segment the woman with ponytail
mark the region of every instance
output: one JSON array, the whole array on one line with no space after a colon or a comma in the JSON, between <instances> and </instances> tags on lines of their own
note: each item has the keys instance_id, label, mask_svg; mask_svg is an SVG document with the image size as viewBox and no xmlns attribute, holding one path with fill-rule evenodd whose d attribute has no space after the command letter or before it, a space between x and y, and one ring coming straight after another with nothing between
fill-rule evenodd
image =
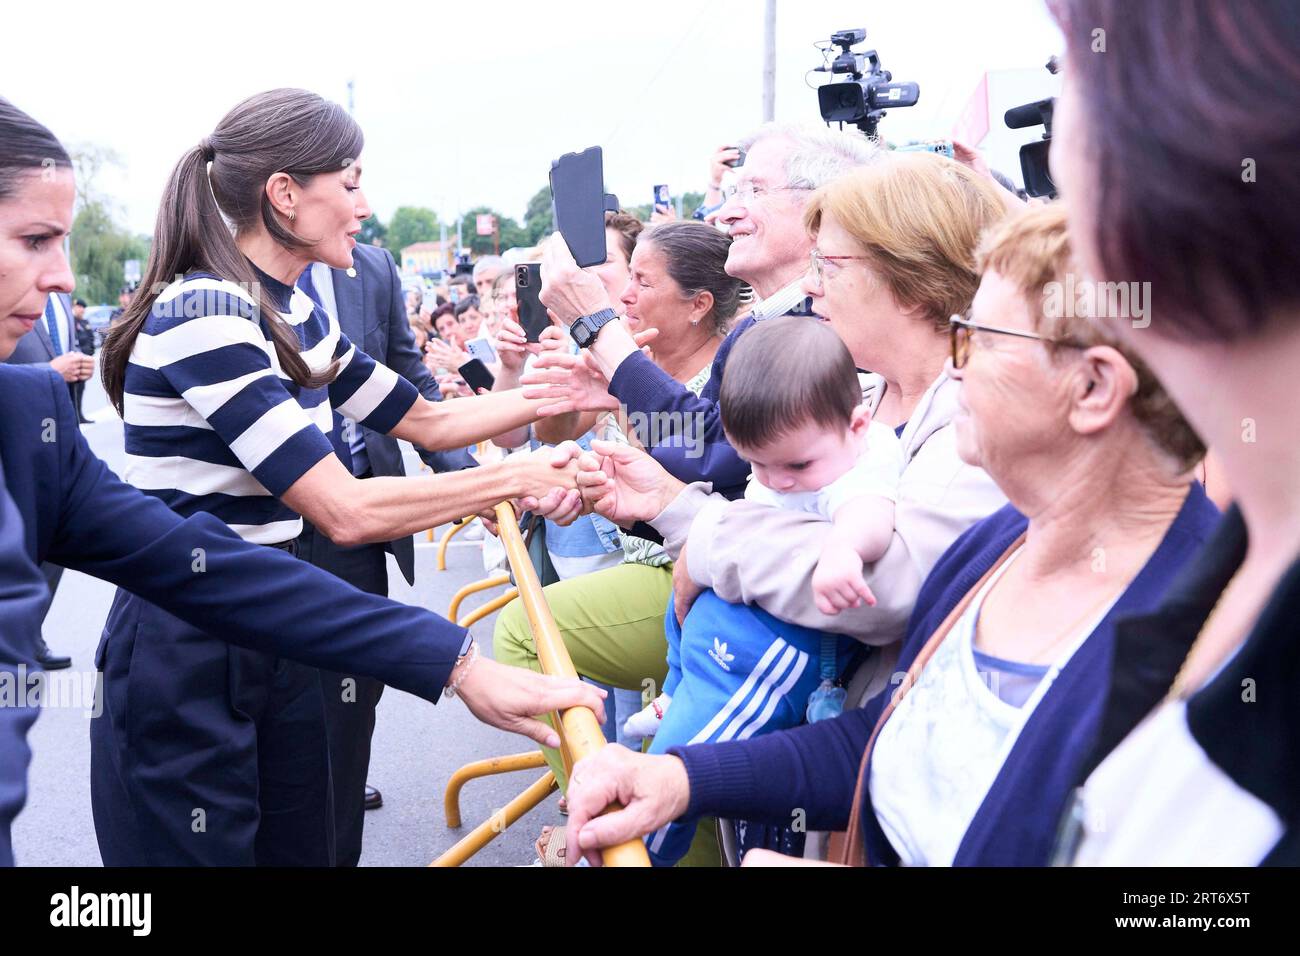
<instances>
[{"instance_id":1,"label":"woman with ponytail","mask_svg":"<svg viewBox=\"0 0 1300 956\"><path fill-rule=\"evenodd\" d=\"M49 130L0 97L0 373L0 685L22 686L33 662L47 590L35 566L46 561L111 582L154 604L148 614L120 599L98 662L105 679L97 696L95 814L103 861L114 864L326 862L331 834L315 793L301 782L302 770L320 767L309 693L294 701L287 694L298 673L287 661L367 676L435 703L450 686L479 720L557 746L553 730L531 716L580 705L601 712L600 692L577 680L543 677L466 653L467 631L427 611L368 594L290 554L244 541L209 512L179 513L120 480L89 450L62 378L46 365L4 363L41 318L49 295L73 292L74 282L62 241L72 227L75 180L68 154ZM13 864L8 822L24 803L29 752L24 735L37 713L32 706L0 706L0 867ZM214 646L199 639L202 630L232 647Z\"/></svg>"},{"instance_id":2,"label":"woman with ponytail","mask_svg":"<svg viewBox=\"0 0 1300 956\"><path fill-rule=\"evenodd\" d=\"M348 269L362 221L371 215L360 187L362 132L340 107L304 90L278 89L254 96L237 105L174 169L162 197L143 290L111 333L102 353L104 387L125 422L125 479L185 516L207 511L248 541L291 551L305 517L340 546L386 541L484 510L506 498L543 498L552 517L576 515L579 502L570 450L430 477L356 479L340 457L350 443L332 427L339 417L433 450L461 447L532 421L540 403L506 391L446 404L429 403L406 381L353 346L317 299L308 268L314 261ZM103 862L330 864L332 839L323 702L316 670L266 653L236 648L125 590L118 590L96 660L106 675L106 715L92 726L92 788ZM204 555L195 552L193 571L204 573Z\"/></svg>"}]
</instances>

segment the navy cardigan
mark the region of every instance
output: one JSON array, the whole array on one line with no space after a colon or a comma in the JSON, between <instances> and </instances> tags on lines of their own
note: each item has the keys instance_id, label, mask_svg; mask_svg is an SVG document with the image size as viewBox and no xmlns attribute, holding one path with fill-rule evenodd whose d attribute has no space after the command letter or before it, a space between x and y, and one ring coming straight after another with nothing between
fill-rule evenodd
<instances>
[{"instance_id":1,"label":"navy cardigan","mask_svg":"<svg viewBox=\"0 0 1300 956\"><path fill-rule=\"evenodd\" d=\"M948 614L1027 528L1027 519L1009 505L969 528L943 555L923 585L903 644L895 682L865 706L829 720L750 740L670 748L686 765L692 791L687 816L715 815L787 824L802 811L808 830L846 829L866 744L898 681ZM1156 551L1099 625L1068 662L1029 718L958 847L953 865L1040 866L1049 862L1059 820L1099 730L1109 688L1116 624L1121 618L1153 610L1186 563L1198 552L1220 517L1199 483L1195 483ZM897 865L898 857L881 830L871 807L869 788L865 786L862 820L868 862L879 865Z\"/></svg>"}]
</instances>

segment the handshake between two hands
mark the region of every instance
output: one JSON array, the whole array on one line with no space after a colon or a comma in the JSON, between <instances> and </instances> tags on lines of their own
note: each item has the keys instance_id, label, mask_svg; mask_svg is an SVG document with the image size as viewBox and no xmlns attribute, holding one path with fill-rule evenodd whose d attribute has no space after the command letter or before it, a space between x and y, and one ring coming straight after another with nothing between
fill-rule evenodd
<instances>
[{"instance_id":1,"label":"handshake between two hands","mask_svg":"<svg viewBox=\"0 0 1300 956\"><path fill-rule=\"evenodd\" d=\"M674 479L648 454L625 444L595 440L589 453L572 441L528 455L526 467L547 469L533 474L535 487L551 486L551 490L540 495L526 495L516 500L519 509L532 511L557 524L567 525L582 515L594 512L624 527L654 518L671 502L683 485Z\"/></svg>"}]
</instances>

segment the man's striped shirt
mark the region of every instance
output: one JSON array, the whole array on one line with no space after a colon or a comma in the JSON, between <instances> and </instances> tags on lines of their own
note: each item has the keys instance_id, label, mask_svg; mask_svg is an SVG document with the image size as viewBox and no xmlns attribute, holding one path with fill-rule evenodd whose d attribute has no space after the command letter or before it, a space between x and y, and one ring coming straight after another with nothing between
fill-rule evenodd
<instances>
[{"instance_id":1,"label":"man's striped shirt","mask_svg":"<svg viewBox=\"0 0 1300 956\"><path fill-rule=\"evenodd\" d=\"M389 433L420 396L413 385L356 348L342 333L336 320L302 291L258 272L268 299L297 334L303 359L317 372L337 358L340 372L328 387L301 389L282 372L271 336L257 310L257 295L208 273L193 273L167 287L158 297L135 342L125 376L124 412L126 463L123 475L129 483L161 499L179 514L213 513L249 542L274 545L297 537L302 519L277 497L334 450L328 435L333 425L332 410L375 431Z\"/></svg>"}]
</instances>

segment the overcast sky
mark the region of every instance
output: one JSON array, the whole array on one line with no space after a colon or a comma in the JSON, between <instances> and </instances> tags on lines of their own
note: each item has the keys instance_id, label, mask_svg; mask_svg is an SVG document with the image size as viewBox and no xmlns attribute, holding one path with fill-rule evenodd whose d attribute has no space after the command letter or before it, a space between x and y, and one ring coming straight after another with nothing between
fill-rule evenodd
<instances>
[{"instance_id":1,"label":"overcast sky","mask_svg":"<svg viewBox=\"0 0 1300 956\"><path fill-rule=\"evenodd\" d=\"M237 100L267 88L299 85L346 104L348 80L355 80L355 115L366 135L364 183L372 207L385 221L399 204L431 206L446 220L475 205L489 204L518 219L529 197L546 182L551 158L598 143L605 151L606 186L630 206L649 201L653 184L667 182L674 194L704 188L709 153L761 121L762 0L581 0L449 2L232 0L203 4L72 2L6 5L6 51L0 63L0 93L50 127L68 146L89 141L119 153L124 167L104 173L97 187L112 196L130 228L149 233L165 177L183 151L199 141ZM817 122L816 74L805 75L822 60L812 44L837 29L863 26L894 79L920 82L920 103L885 118L881 133L895 141L946 136L984 70L1040 67L1062 42L1041 0L918 0L896 3L837 0L778 0L776 119Z\"/></svg>"}]
</instances>

